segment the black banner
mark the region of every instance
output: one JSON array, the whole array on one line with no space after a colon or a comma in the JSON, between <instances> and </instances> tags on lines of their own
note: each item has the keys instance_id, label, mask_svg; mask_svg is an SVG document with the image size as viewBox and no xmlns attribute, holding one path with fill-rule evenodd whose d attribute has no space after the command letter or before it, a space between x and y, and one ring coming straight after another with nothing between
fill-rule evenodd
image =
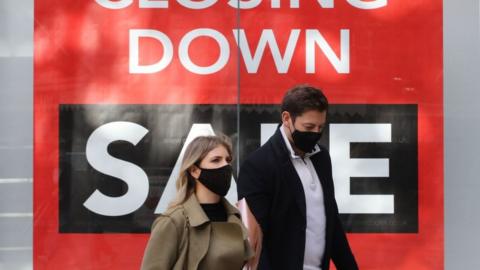
<instances>
[{"instance_id":1,"label":"black banner","mask_svg":"<svg viewBox=\"0 0 480 270\"><path fill-rule=\"evenodd\" d=\"M155 216L155 212L189 133L199 126L206 127L210 125L213 132L224 134L231 137L236 155L233 164L237 172L237 161L241 163L246 156L260 146L262 138L267 138L275 129L280 121L279 105L172 105L60 105L60 157L59 232L67 233L147 233ZM391 208L368 204L364 197L356 198L366 204L361 208L355 208L337 198L344 228L349 232L389 233L418 233L418 178L417 105L336 105L329 107L328 124L320 143L328 148L348 144L350 156L346 156L335 149L330 149L330 153L339 153L332 157L333 164L349 164L358 160L366 161L369 167L388 171L388 175L382 177L374 176L352 177L340 183L334 178L337 191L347 188L348 193L341 196L348 199L355 195L383 195L380 201L392 202ZM377 127L383 128L382 135L389 140L384 142L370 141L354 142L361 134L350 134L356 130L376 137ZM111 205L85 204L95 194L113 199ZM137 175L144 179L142 188L135 188L135 182L124 182L128 175ZM115 204L115 198L125 196L124 201L135 201L139 206ZM113 171L101 170L112 163ZM343 136L330 137L331 130ZM353 138L351 143L340 138ZM381 158L384 162L375 164ZM101 145L108 146L103 150Z\"/></svg>"}]
</instances>

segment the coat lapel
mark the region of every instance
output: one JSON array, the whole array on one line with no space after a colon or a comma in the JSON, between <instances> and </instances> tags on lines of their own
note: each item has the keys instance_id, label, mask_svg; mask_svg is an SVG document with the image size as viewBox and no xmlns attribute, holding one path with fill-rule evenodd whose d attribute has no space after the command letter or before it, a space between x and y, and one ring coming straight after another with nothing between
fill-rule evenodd
<instances>
[{"instance_id":1,"label":"coat lapel","mask_svg":"<svg viewBox=\"0 0 480 270\"><path fill-rule=\"evenodd\" d=\"M328 217L331 213L332 207L330 198L331 194L331 189L330 184L327 177L326 170L328 168L324 168L325 161L322 161L321 158L322 158L321 154L317 154L310 157L314 166L316 172L320 180L322 187L326 214Z\"/></svg>"},{"instance_id":2,"label":"coat lapel","mask_svg":"<svg viewBox=\"0 0 480 270\"><path fill-rule=\"evenodd\" d=\"M225 198L222 198L222 202L226 210L227 214L227 222L235 223L236 224L242 228L242 233L243 239L247 239L248 237L248 232L246 228L242 223L240 211L229 203Z\"/></svg>"},{"instance_id":3,"label":"coat lapel","mask_svg":"<svg viewBox=\"0 0 480 270\"><path fill-rule=\"evenodd\" d=\"M306 206L305 195L301 181L297 173L293 164L290 159L290 155L289 151L286 146L283 138L279 128L277 128L276 133L271 137L271 141L276 156L281 163L281 174L286 180L302 216L306 219Z\"/></svg>"},{"instance_id":4,"label":"coat lapel","mask_svg":"<svg viewBox=\"0 0 480 270\"><path fill-rule=\"evenodd\" d=\"M330 183L326 170L325 164L328 164L328 161L322 161L322 154L318 154L311 157L313 164L321 183L323 193L325 210L326 222L326 240L325 238L327 248L325 252L328 253L330 249L329 246L331 246L332 240L333 231L334 227L332 222L336 219L332 217L337 214L334 211L334 201L333 187L333 183ZM329 254L325 254L322 264L324 268L329 262L324 259L330 257Z\"/></svg>"},{"instance_id":5,"label":"coat lapel","mask_svg":"<svg viewBox=\"0 0 480 270\"><path fill-rule=\"evenodd\" d=\"M185 213L188 219L189 226L190 234L189 232L188 263L188 269L197 269L198 265L206 254L209 248L211 228L208 224L209 224L209 220L200 205L194 194L192 194L188 200L184 203L184 207Z\"/></svg>"}]
</instances>

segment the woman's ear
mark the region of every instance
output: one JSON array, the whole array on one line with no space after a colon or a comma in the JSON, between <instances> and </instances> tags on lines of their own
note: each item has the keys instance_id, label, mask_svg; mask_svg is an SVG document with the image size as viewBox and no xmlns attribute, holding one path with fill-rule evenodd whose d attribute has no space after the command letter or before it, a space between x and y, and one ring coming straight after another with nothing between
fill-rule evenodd
<instances>
[{"instance_id":1,"label":"woman's ear","mask_svg":"<svg viewBox=\"0 0 480 270\"><path fill-rule=\"evenodd\" d=\"M201 170L195 165L192 165L188 170L191 175L194 179L198 179L200 175Z\"/></svg>"}]
</instances>

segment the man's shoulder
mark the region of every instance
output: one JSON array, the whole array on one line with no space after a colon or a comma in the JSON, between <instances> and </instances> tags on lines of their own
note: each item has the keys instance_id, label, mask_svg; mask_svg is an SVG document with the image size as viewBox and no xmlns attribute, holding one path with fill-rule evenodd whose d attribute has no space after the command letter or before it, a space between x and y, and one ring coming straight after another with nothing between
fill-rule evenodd
<instances>
[{"instance_id":1,"label":"man's shoulder","mask_svg":"<svg viewBox=\"0 0 480 270\"><path fill-rule=\"evenodd\" d=\"M268 163L268 161L271 161L274 157L274 153L272 145L270 141L267 141L267 142L249 154L245 160L246 163L255 163L253 164L262 163Z\"/></svg>"}]
</instances>

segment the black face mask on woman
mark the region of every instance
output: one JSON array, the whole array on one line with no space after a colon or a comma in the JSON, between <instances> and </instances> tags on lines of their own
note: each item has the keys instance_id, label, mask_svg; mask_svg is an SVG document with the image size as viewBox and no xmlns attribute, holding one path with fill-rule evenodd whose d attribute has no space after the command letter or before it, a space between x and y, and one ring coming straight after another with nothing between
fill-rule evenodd
<instances>
[{"instance_id":1,"label":"black face mask on woman","mask_svg":"<svg viewBox=\"0 0 480 270\"><path fill-rule=\"evenodd\" d=\"M232 170L232 166L229 164L222 167L214 169L210 169L200 168L201 170L198 180L201 183L211 191L216 194L222 197L226 195L229 189L231 184Z\"/></svg>"},{"instance_id":2,"label":"black face mask on woman","mask_svg":"<svg viewBox=\"0 0 480 270\"><path fill-rule=\"evenodd\" d=\"M294 143L297 148L306 153L308 153L312 151L320 139L322 135L322 132L299 131L298 131L296 128L292 134L292 138Z\"/></svg>"}]
</instances>

